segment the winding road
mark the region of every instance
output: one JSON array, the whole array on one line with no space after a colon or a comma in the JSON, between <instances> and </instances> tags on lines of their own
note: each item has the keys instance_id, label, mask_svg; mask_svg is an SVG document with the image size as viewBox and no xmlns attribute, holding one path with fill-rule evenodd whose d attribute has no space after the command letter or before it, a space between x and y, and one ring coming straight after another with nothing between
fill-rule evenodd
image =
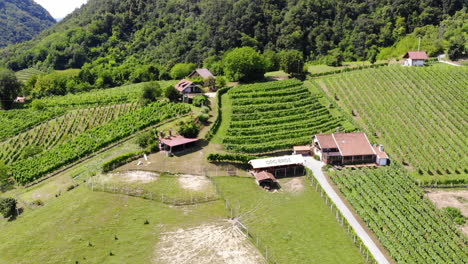
<instances>
[{"instance_id":1,"label":"winding road","mask_svg":"<svg viewBox=\"0 0 468 264\"><path fill-rule=\"evenodd\" d=\"M314 176L329 197L334 203L343 216L347 219L348 222L365 245L373 256L376 261L380 264L390 264L389 260L385 256L382 252L370 237L369 235L354 216L351 211L332 187L328 181L323 173L322 168L324 164L321 162L316 160L311 157L304 157L306 167L312 170Z\"/></svg>"}]
</instances>

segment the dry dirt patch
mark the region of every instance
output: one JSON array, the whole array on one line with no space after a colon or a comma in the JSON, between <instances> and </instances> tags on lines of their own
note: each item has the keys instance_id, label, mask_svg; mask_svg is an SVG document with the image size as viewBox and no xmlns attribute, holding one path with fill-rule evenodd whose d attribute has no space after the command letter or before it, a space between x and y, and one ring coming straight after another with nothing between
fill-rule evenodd
<instances>
[{"instance_id":1,"label":"dry dirt patch","mask_svg":"<svg viewBox=\"0 0 468 264\"><path fill-rule=\"evenodd\" d=\"M291 193L300 193L304 190L304 186L303 179L301 178L294 178L290 180L289 180L281 185L284 190Z\"/></svg>"},{"instance_id":2,"label":"dry dirt patch","mask_svg":"<svg viewBox=\"0 0 468 264\"><path fill-rule=\"evenodd\" d=\"M205 264L215 264L219 263L236 264L247 264L266 263L263 257L253 245L248 241L246 237L232 221L220 221L219 222L204 224L193 228L185 229L180 229L174 232L169 232L161 234L161 239L156 248L153 263L178 264L190 263Z\"/></svg>"},{"instance_id":3,"label":"dry dirt patch","mask_svg":"<svg viewBox=\"0 0 468 264\"><path fill-rule=\"evenodd\" d=\"M153 172L143 171L129 171L125 172L121 172L108 174L109 175L105 176L108 181L112 180L116 181L134 183L147 183L152 182L158 179L159 175L159 174Z\"/></svg>"},{"instance_id":4,"label":"dry dirt patch","mask_svg":"<svg viewBox=\"0 0 468 264\"><path fill-rule=\"evenodd\" d=\"M444 191L446 190L432 190L426 194L429 199L434 202L437 207L439 208L452 207L459 208L464 216L468 218L468 190Z\"/></svg>"},{"instance_id":5,"label":"dry dirt patch","mask_svg":"<svg viewBox=\"0 0 468 264\"><path fill-rule=\"evenodd\" d=\"M202 191L208 188L210 184L210 181L204 176L184 175L180 175L178 179L180 186L184 189L194 191Z\"/></svg>"}]
</instances>

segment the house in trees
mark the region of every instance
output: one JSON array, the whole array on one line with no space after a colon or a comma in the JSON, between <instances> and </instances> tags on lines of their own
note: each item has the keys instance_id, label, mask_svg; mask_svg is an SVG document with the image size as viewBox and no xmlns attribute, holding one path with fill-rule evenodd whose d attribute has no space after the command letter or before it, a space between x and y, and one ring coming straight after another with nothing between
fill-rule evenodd
<instances>
[{"instance_id":1,"label":"house in trees","mask_svg":"<svg viewBox=\"0 0 468 264\"><path fill-rule=\"evenodd\" d=\"M424 66L425 62L428 58L428 55L423 51L409 51L402 57L405 59L406 59L403 65L406 66Z\"/></svg>"},{"instance_id":2,"label":"house in trees","mask_svg":"<svg viewBox=\"0 0 468 264\"><path fill-rule=\"evenodd\" d=\"M322 134L316 135L313 140L313 146L315 154L319 156L324 163L334 165L356 165L360 164L384 166L389 164L390 162L388 157L384 150L383 146L371 145L365 133L360 132L356 133L344 133Z\"/></svg>"},{"instance_id":3,"label":"house in trees","mask_svg":"<svg viewBox=\"0 0 468 264\"><path fill-rule=\"evenodd\" d=\"M197 69L194 71L189 75L187 77L192 79L200 77L204 79L211 78L216 78L208 69L204 68L205 69Z\"/></svg>"},{"instance_id":4,"label":"house in trees","mask_svg":"<svg viewBox=\"0 0 468 264\"><path fill-rule=\"evenodd\" d=\"M174 87L182 94L183 98L183 101L187 103L191 103L194 96L201 95L202 95L202 89L196 84L191 81L184 79L177 83Z\"/></svg>"}]
</instances>

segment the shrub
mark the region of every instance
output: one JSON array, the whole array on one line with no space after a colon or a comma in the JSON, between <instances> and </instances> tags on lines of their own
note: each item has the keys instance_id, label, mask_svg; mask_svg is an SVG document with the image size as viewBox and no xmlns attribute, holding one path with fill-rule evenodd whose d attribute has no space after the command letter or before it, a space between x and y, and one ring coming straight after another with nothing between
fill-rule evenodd
<instances>
[{"instance_id":1,"label":"shrub","mask_svg":"<svg viewBox=\"0 0 468 264\"><path fill-rule=\"evenodd\" d=\"M181 96L180 92L177 90L171 85L172 86L167 86L164 90L164 96L170 100L170 101L175 102L180 100Z\"/></svg>"},{"instance_id":2,"label":"shrub","mask_svg":"<svg viewBox=\"0 0 468 264\"><path fill-rule=\"evenodd\" d=\"M32 109L37 111L44 110L46 108L46 104L42 101L37 99L35 100L33 100L32 104L31 102Z\"/></svg>"},{"instance_id":3,"label":"shrub","mask_svg":"<svg viewBox=\"0 0 468 264\"><path fill-rule=\"evenodd\" d=\"M226 53L223 59L224 72L228 78L232 81L238 81L247 82L252 81L259 80L263 79L266 71L266 63L264 57L257 51L251 47L243 47L234 49Z\"/></svg>"},{"instance_id":4,"label":"shrub","mask_svg":"<svg viewBox=\"0 0 468 264\"><path fill-rule=\"evenodd\" d=\"M187 138L196 138L198 135L200 131L200 128L198 124L196 124L194 120L190 120L192 121L184 122L180 123L179 126L180 124L178 131L179 134Z\"/></svg>"},{"instance_id":5,"label":"shrub","mask_svg":"<svg viewBox=\"0 0 468 264\"><path fill-rule=\"evenodd\" d=\"M122 165L126 164L143 156L143 151L138 151L140 152L134 152L125 154L117 157L107 162L102 165L102 171L105 173L111 171L116 168Z\"/></svg>"},{"instance_id":6,"label":"shrub","mask_svg":"<svg viewBox=\"0 0 468 264\"><path fill-rule=\"evenodd\" d=\"M195 64L189 63L188 64L184 63L179 63L175 65L174 65L170 72L171 77L174 79L180 79L185 77L195 70L196 66Z\"/></svg>"},{"instance_id":7,"label":"shrub","mask_svg":"<svg viewBox=\"0 0 468 264\"><path fill-rule=\"evenodd\" d=\"M0 213L5 217L3 218L8 218L14 215L16 208L17 201L13 198L0 198Z\"/></svg>"},{"instance_id":8,"label":"shrub","mask_svg":"<svg viewBox=\"0 0 468 264\"><path fill-rule=\"evenodd\" d=\"M201 112L205 114L208 114L210 110L210 108L206 106L202 106L204 107L201 107Z\"/></svg>"},{"instance_id":9,"label":"shrub","mask_svg":"<svg viewBox=\"0 0 468 264\"><path fill-rule=\"evenodd\" d=\"M207 114L201 113L203 114L201 114L196 118L201 122L206 123L208 121L209 117L209 115Z\"/></svg>"},{"instance_id":10,"label":"shrub","mask_svg":"<svg viewBox=\"0 0 468 264\"><path fill-rule=\"evenodd\" d=\"M156 141L154 134L150 131L140 134L136 139L136 143L142 148L145 148Z\"/></svg>"},{"instance_id":11,"label":"shrub","mask_svg":"<svg viewBox=\"0 0 468 264\"><path fill-rule=\"evenodd\" d=\"M35 200L31 203L35 206L39 207L44 205L44 203L41 199L37 199Z\"/></svg>"},{"instance_id":12,"label":"shrub","mask_svg":"<svg viewBox=\"0 0 468 264\"><path fill-rule=\"evenodd\" d=\"M162 95L162 91L159 84L156 82L151 82L144 85L142 95L141 97L144 103L148 103L156 101L158 97L159 97Z\"/></svg>"},{"instance_id":13,"label":"shrub","mask_svg":"<svg viewBox=\"0 0 468 264\"><path fill-rule=\"evenodd\" d=\"M316 154L315 153L314 158L315 160L320 161L320 156Z\"/></svg>"},{"instance_id":14,"label":"shrub","mask_svg":"<svg viewBox=\"0 0 468 264\"><path fill-rule=\"evenodd\" d=\"M465 217L462 214L460 210L460 209L452 207L447 207L443 209L446 213L448 216L454 220L456 224L460 225L464 225L466 221Z\"/></svg>"},{"instance_id":15,"label":"shrub","mask_svg":"<svg viewBox=\"0 0 468 264\"><path fill-rule=\"evenodd\" d=\"M199 107L208 105L209 101L208 97L207 97L203 95L198 95L193 98L193 104L194 106Z\"/></svg>"}]
</instances>

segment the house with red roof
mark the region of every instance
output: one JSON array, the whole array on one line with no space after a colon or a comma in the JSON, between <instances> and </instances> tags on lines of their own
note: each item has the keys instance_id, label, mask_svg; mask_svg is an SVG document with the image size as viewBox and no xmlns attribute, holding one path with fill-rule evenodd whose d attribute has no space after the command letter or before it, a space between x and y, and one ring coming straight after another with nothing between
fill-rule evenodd
<instances>
[{"instance_id":1,"label":"house with red roof","mask_svg":"<svg viewBox=\"0 0 468 264\"><path fill-rule=\"evenodd\" d=\"M213 73L211 73L208 69L204 68L202 69L197 69L194 71L189 75L186 77L193 79L193 78L202 77L203 79L212 78L216 78Z\"/></svg>"},{"instance_id":2,"label":"house with red roof","mask_svg":"<svg viewBox=\"0 0 468 264\"><path fill-rule=\"evenodd\" d=\"M182 94L184 102L191 103L193 97L198 95L202 95L202 89L196 84L191 81L184 79L180 81L174 86L174 87Z\"/></svg>"},{"instance_id":3,"label":"house with red roof","mask_svg":"<svg viewBox=\"0 0 468 264\"><path fill-rule=\"evenodd\" d=\"M402 57L406 59L403 65L406 66L424 66L425 62L428 58L428 56L425 51L409 51Z\"/></svg>"},{"instance_id":4,"label":"house with red roof","mask_svg":"<svg viewBox=\"0 0 468 264\"><path fill-rule=\"evenodd\" d=\"M368 139L365 133L359 132L355 133L343 133L323 134L319 134L314 137L313 143L314 153L319 156L321 160L325 163L333 165L339 165L376 164L380 166L388 165L390 161L382 146L372 145Z\"/></svg>"}]
</instances>

